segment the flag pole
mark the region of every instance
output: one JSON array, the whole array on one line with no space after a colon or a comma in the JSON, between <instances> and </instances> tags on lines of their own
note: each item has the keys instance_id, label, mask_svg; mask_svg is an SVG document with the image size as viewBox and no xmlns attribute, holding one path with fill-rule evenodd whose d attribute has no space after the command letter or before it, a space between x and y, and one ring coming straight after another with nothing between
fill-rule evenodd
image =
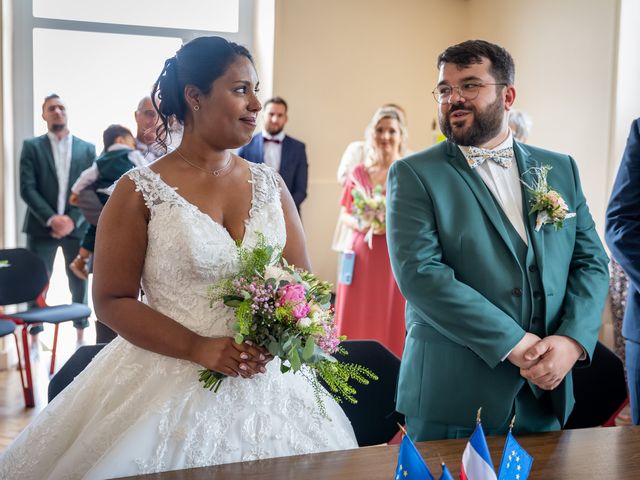
<instances>
[{"instance_id":1,"label":"flag pole","mask_svg":"<svg viewBox=\"0 0 640 480\"><path fill-rule=\"evenodd\" d=\"M509 426L509 432L511 432L513 428L515 423L516 416L514 413L514 415Z\"/></svg>"},{"instance_id":2,"label":"flag pole","mask_svg":"<svg viewBox=\"0 0 640 480\"><path fill-rule=\"evenodd\" d=\"M403 437L407 435L407 431L406 430L401 424L397 423L397 424L399 428L402 433Z\"/></svg>"}]
</instances>

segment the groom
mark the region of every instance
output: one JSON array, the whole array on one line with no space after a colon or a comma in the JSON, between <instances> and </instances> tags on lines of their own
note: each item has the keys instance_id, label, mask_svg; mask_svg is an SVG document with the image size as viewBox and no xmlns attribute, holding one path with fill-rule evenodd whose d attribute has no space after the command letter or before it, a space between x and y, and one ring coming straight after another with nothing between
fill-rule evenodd
<instances>
[{"instance_id":1,"label":"groom","mask_svg":"<svg viewBox=\"0 0 640 480\"><path fill-rule=\"evenodd\" d=\"M471 433L477 409L482 406L482 423L489 434L506 433L514 413L517 417L514 433L557 430L564 424L574 405L571 371L575 364L588 366L597 339L608 283L607 259L582 192L575 161L569 156L514 142L506 120L516 97L513 57L499 45L477 40L448 47L438 58L439 82L433 93L438 105L439 123L447 141L395 163L388 174L387 234L392 267L400 289L407 300L406 317L407 334L397 393L397 409L406 415L409 434L417 441L467 436ZM536 229L537 214L529 214L533 197L521 181L533 187L543 166L549 166L548 187L558 192L568 208L547 212L566 217L558 230L549 222Z\"/></svg>"}]
</instances>

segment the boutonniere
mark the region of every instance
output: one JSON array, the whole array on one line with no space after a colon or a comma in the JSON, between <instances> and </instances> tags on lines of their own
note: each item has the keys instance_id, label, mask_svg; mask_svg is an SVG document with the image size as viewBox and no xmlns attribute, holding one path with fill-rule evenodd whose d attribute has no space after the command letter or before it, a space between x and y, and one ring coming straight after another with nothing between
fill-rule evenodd
<instances>
[{"instance_id":1,"label":"boutonniere","mask_svg":"<svg viewBox=\"0 0 640 480\"><path fill-rule=\"evenodd\" d=\"M532 167L524 173L531 173L534 178L533 183L530 185L521 180L532 196L530 214L537 213L535 231L538 232L544 224L553 224L556 230L562 228L564 220L575 216L575 213L570 213L567 204L560 194L549 186L547 180L548 172L553 168L547 164L541 167Z\"/></svg>"}]
</instances>

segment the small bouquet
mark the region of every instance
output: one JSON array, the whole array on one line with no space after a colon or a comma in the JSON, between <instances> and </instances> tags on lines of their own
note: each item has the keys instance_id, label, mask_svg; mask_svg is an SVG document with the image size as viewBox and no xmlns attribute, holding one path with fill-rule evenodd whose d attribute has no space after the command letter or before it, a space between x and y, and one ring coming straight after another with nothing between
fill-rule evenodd
<instances>
[{"instance_id":1,"label":"small bouquet","mask_svg":"<svg viewBox=\"0 0 640 480\"><path fill-rule=\"evenodd\" d=\"M356 184L351 192L353 200L352 207L352 214L356 219L361 230L367 230L364 240L368 243L370 250L372 247L372 242L373 234L384 233L386 226L386 198L381 185L376 185L369 195L366 189Z\"/></svg>"},{"instance_id":2,"label":"small bouquet","mask_svg":"<svg viewBox=\"0 0 640 480\"><path fill-rule=\"evenodd\" d=\"M348 354L339 344L347 337L338 335L334 320L334 312L330 306L331 284L320 280L313 274L290 266L282 257L282 251L267 244L262 235L253 249L238 246L240 265L239 272L234 276L209 287L210 306L221 301L235 313L234 337L237 344L248 340L268 350L270 354L281 359L280 372L300 372L312 383L317 402L322 412L326 413L320 396L327 393L319 384L318 377L323 379L338 403L345 399L352 403L357 403L355 396L356 390L348 383L351 379L366 385L370 380L377 380L377 376L370 370L357 364L340 362L332 356L336 352ZM226 375L205 369L200 371L200 381L204 383L204 387L217 392Z\"/></svg>"},{"instance_id":3,"label":"small bouquet","mask_svg":"<svg viewBox=\"0 0 640 480\"><path fill-rule=\"evenodd\" d=\"M530 169L535 178L532 185L522 182L525 185L532 196L531 207L529 214L537 213L535 231L538 232L544 224L553 224L556 230L562 228L564 220L575 216L575 213L570 213L567 204L558 192L550 188L547 182L547 176L552 167L548 165L541 166Z\"/></svg>"}]
</instances>

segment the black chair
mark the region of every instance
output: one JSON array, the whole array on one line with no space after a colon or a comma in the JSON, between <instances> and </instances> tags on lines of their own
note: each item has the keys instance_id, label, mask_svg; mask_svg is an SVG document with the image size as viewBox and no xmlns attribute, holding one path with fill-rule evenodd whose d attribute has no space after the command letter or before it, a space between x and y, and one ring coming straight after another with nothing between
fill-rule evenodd
<instances>
[{"instance_id":1,"label":"black chair","mask_svg":"<svg viewBox=\"0 0 640 480\"><path fill-rule=\"evenodd\" d=\"M50 374L54 373L59 324L63 322L86 318L90 316L91 310L84 304L73 303L69 305L48 306L44 299L44 293L48 287L49 277L45 264L37 255L23 248L0 250L0 305L16 305L27 302L34 302L37 306L17 313L0 315L1 319L9 320L23 326L22 331L23 351L26 376L26 387L23 381L23 389L26 406L31 407L35 406L27 326L38 323L49 323L55 325Z\"/></svg>"},{"instance_id":2,"label":"black chair","mask_svg":"<svg viewBox=\"0 0 640 480\"><path fill-rule=\"evenodd\" d=\"M348 351L348 355L344 356L338 354L334 355L338 360L362 365L373 371L378 377L378 381L370 381L369 385L362 385L355 382L351 383L357 391L356 397L358 404L353 404L345 401L340 404L352 424L359 446L376 445L389 442L398 432L398 424L404 424L404 416L395 410L395 395L400 363L400 359L380 343L372 340L352 340L343 342L342 346Z\"/></svg>"},{"instance_id":3,"label":"black chair","mask_svg":"<svg viewBox=\"0 0 640 480\"><path fill-rule=\"evenodd\" d=\"M48 387L48 401L51 402L77 375L81 373L84 369L106 344L80 346L57 373L52 377Z\"/></svg>"},{"instance_id":4,"label":"black chair","mask_svg":"<svg viewBox=\"0 0 640 480\"><path fill-rule=\"evenodd\" d=\"M627 399L627 389L623 363L618 356L598 341L594 352L591 365L585 368L574 368L572 372L574 385L575 407L565 425L565 429L587 428L605 425L611 418L625 403Z\"/></svg>"}]
</instances>

